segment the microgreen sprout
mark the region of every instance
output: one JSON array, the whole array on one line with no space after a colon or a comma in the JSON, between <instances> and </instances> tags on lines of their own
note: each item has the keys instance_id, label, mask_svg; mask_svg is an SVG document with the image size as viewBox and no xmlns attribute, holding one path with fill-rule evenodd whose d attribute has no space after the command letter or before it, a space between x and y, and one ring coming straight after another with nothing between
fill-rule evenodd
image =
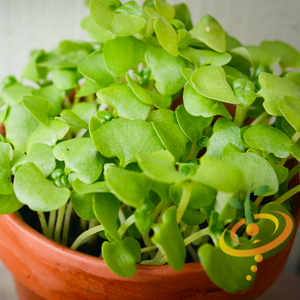
<instances>
[{"instance_id":1,"label":"microgreen sprout","mask_svg":"<svg viewBox=\"0 0 300 300\"><path fill-rule=\"evenodd\" d=\"M187 6L183 4L173 6L163 0L148 0L140 7L134 0L124 4L117 0L89 0L90 15L85 18L81 26L95 42L62 41L53 51L33 51L20 81L10 75L1 82L0 109L0 213L27 212L21 207L26 206L40 219L40 229L45 236L71 248L101 256L112 271L122 277L134 277L138 264L166 264L179 272L187 262L199 260L212 281L226 291L232 293L248 290L255 280L245 280L253 263L252 257L230 257L220 249L219 240L223 231L244 218L247 225L255 224L259 230L245 230L252 236L249 241L243 231L235 238L251 249L255 247L254 239L266 243L271 242L273 226L267 219L254 220L253 215L278 211L288 214L293 196L300 191L299 185L289 189L287 184L299 171L299 164L290 171L285 165L289 159L300 159L300 74L295 69L300 69L300 53L291 46L279 41L263 41L260 46L246 46L227 34L215 18L206 14L194 27ZM265 258L275 255L282 249L283 245L267 252ZM226 242L236 249L242 247L225 235ZM277 76L273 71L278 63L282 72ZM276 235L284 230L284 224L280 223ZM235 267L239 272L231 272Z\"/></svg>"}]
</instances>

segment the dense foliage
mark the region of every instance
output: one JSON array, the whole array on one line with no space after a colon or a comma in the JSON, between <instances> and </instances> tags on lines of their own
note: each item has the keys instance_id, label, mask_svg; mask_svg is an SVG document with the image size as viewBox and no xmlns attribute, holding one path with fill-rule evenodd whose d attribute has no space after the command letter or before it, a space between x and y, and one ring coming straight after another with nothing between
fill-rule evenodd
<instances>
[{"instance_id":1,"label":"dense foliage","mask_svg":"<svg viewBox=\"0 0 300 300\"><path fill-rule=\"evenodd\" d=\"M62 41L52 52L34 50L19 82L12 75L3 80L0 103L1 140L0 145L0 214L16 212L24 205L38 213L43 232L46 236L74 249L96 237L101 246L101 255L111 270L121 276L130 277L136 273L137 263L157 265L168 263L173 270L181 270L187 260L201 261L210 278L218 285L230 293L249 289L255 278L254 272L251 281L245 279L254 263L253 257L234 257L223 253L219 246L220 235L227 226L245 218L245 198L252 193L248 213L253 214L260 212L274 214L274 210L289 214L291 197L300 190L298 186L288 192L288 182L299 170L298 165L291 171L284 166L289 157L300 159L300 73L290 70L300 68L300 54L292 47L280 41L263 41L260 46L244 46L237 40L227 34L212 16L206 15L193 27L187 6L183 4L173 6L162 0L147 0L141 8L134 0L123 4L118 0L90 0L90 15L83 20L81 26L95 42ZM249 239L243 230L237 238L249 247L255 247L254 238L267 243L274 230L272 222L262 219L256 223L260 228L259 236ZM71 217L80 220L82 230L75 241L68 238ZM264 258L274 255L283 248L284 244L265 254ZM277 64L282 68L279 76L272 74ZM227 242L233 247L242 247L228 238ZM284 223L280 225L278 234L284 230Z\"/></svg>"}]
</instances>

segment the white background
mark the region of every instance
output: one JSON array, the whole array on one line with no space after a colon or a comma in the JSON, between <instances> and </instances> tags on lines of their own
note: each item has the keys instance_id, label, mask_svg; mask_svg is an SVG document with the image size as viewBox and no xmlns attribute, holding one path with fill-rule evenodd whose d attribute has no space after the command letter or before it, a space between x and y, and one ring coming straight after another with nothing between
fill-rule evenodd
<instances>
[{"instance_id":1,"label":"white background","mask_svg":"<svg viewBox=\"0 0 300 300\"><path fill-rule=\"evenodd\" d=\"M19 77L27 62L31 49L42 49L49 50L55 47L62 39L88 40L86 33L80 29L80 22L88 13L87 7L83 4L83 0L0 0L0 80L5 76L13 74ZM208 13L215 17L221 24L225 30L245 44L257 45L264 39L272 40L279 39L289 43L300 51L300 22L299 18L300 8L300 0L185 0L191 9L194 25L198 22L201 17ZM289 271L294 271L299 263L300 241L300 231L287 267ZM4 285L4 276L0 267L0 295ZM183 1L169 0L173 5ZM137 1L140 5L143 1Z\"/></svg>"}]
</instances>

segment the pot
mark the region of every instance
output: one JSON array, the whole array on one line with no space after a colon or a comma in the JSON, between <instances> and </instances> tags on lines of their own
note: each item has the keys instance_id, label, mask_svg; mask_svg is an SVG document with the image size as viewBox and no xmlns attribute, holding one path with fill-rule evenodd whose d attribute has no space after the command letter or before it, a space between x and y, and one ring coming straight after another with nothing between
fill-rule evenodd
<instances>
[{"instance_id":1,"label":"pot","mask_svg":"<svg viewBox=\"0 0 300 300\"><path fill-rule=\"evenodd\" d=\"M21 300L39 300L43 299L54 300L77 300L120 299L124 300L147 299L155 300L164 299L233 299L255 299L266 291L277 279L285 266L296 232L281 252L270 258L262 261L259 265L256 281L249 291L232 294L228 294L212 283L199 262L187 263L182 271L176 272L166 265L160 266L151 266L139 265L136 275L131 278L121 278L110 271L102 259L71 250L50 240L39 233L20 219L16 214L0 216L0 257L5 265L13 274L17 289ZM294 197L292 212L298 228L300 217L300 193ZM299 181L294 178L293 186Z\"/></svg>"}]
</instances>

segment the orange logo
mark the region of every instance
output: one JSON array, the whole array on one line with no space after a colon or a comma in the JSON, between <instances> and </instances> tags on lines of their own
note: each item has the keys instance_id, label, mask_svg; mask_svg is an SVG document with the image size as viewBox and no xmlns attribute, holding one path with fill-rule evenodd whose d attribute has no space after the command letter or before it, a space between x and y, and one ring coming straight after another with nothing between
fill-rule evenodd
<instances>
[{"instance_id":1,"label":"orange logo","mask_svg":"<svg viewBox=\"0 0 300 300\"><path fill-rule=\"evenodd\" d=\"M284 217L286 225L284 231L275 239L271 242L265 245L257 247L253 249L234 249L227 245L224 238L226 233L227 229L225 229L220 238L220 242L219 243L220 247L226 254L237 257L247 257L254 256L255 262L260 262L264 259L261 254L265 253L275 248L284 242L288 238L291 233L293 229L293 221L289 216L284 213L277 211L272 212L277 213ZM272 235L273 235L277 232L279 225L279 221L274 215L268 214L255 214L253 219L268 219L272 221L275 225L275 229ZM247 223L245 218L243 219L236 224L235 224L230 233L231 240L237 244L243 245L236 240L235 235L238 229L243 225ZM251 236L256 236L259 232L259 227L253 222L247 225L246 230L247 234ZM251 272L256 272L257 268L254 264L251 268ZM245 278L249 281L252 280L252 276L249 275ZM254 245L262 241L259 240L254 240Z\"/></svg>"}]
</instances>

